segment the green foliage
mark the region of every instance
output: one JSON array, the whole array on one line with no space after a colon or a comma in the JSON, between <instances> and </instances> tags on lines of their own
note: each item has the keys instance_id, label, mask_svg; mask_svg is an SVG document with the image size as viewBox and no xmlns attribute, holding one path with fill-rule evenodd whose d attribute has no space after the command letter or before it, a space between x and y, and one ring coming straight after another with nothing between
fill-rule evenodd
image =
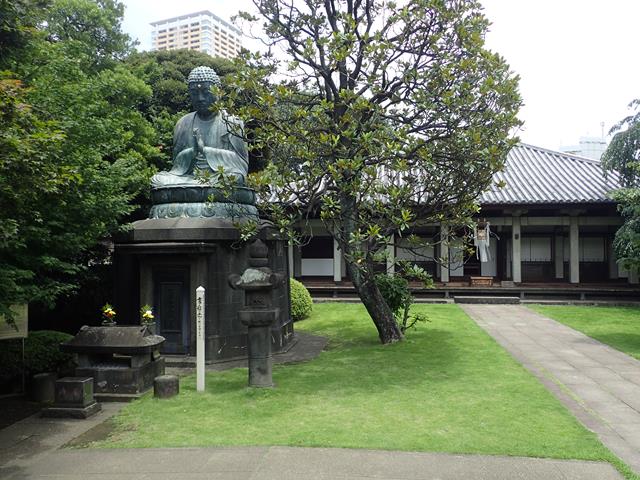
<instances>
[{"instance_id":1,"label":"green foliage","mask_svg":"<svg viewBox=\"0 0 640 480\"><path fill-rule=\"evenodd\" d=\"M153 128L136 109L152 95L149 88L116 60L128 52L129 45L120 29L121 4L109 0L94 2L87 0L55 0L49 10L36 11L36 2L20 2L24 15L42 20L39 31L27 37L27 46L15 51L11 72L4 72L0 78L0 229L0 313L6 313L8 305L38 300L48 303L77 287L78 275L91 263L100 263L106 250L99 248L99 242L120 228L120 222L134 210L133 202L147 186L152 169L147 166L146 158L155 154Z\"/></svg>"},{"instance_id":2,"label":"green foliage","mask_svg":"<svg viewBox=\"0 0 640 480\"><path fill-rule=\"evenodd\" d=\"M290 290L291 312L291 317L293 321L298 321L307 318L312 313L313 303L311 296L305 286L300 282L294 279L290 279Z\"/></svg>"},{"instance_id":3,"label":"green foliage","mask_svg":"<svg viewBox=\"0 0 640 480\"><path fill-rule=\"evenodd\" d=\"M238 62L238 73L228 80L227 108L246 121L253 118L252 147L268 154L270 166L250 178L253 186L263 193L261 207L282 231L318 215L341 249L351 280L376 324L383 342L395 341L401 337L387 328L393 321L392 312L378 306L374 278L378 255L386 249L390 235L406 232L421 222L447 222L454 225L466 224L480 193L487 189L515 140L509 133L520 124L516 115L521 102L517 89L518 80L502 57L484 48L484 39L489 24L476 1L409 0L401 5L386 1L358 2L301 3L292 9L285 0L263 0L254 2L265 22L265 31L272 46L280 46L289 57L281 63L273 56L248 55Z\"/></svg>"},{"instance_id":4,"label":"green foliage","mask_svg":"<svg viewBox=\"0 0 640 480\"><path fill-rule=\"evenodd\" d=\"M134 44L129 36L121 31L121 23L124 13L124 4L116 0L54 0L46 16L46 30L51 41L68 44L73 56L83 57L95 68L113 66L115 60L123 58L132 51Z\"/></svg>"},{"instance_id":5,"label":"green foliage","mask_svg":"<svg viewBox=\"0 0 640 480\"><path fill-rule=\"evenodd\" d=\"M403 334L408 330L415 327L418 322L426 322L430 320L422 313L410 313L411 307L415 302L410 290L408 281L400 275L378 274L375 277L375 281L385 302L392 312Z\"/></svg>"},{"instance_id":6,"label":"green foliage","mask_svg":"<svg viewBox=\"0 0 640 480\"><path fill-rule=\"evenodd\" d=\"M619 190L613 194L613 198L620 203L618 208L625 221L623 225L617 231L613 245L617 257L624 267L628 269L640 269L640 188L630 188Z\"/></svg>"},{"instance_id":7,"label":"green foliage","mask_svg":"<svg viewBox=\"0 0 640 480\"><path fill-rule=\"evenodd\" d=\"M412 298L407 280L399 276L384 274L378 274L375 278L379 289L386 303L394 314L397 316L401 314L404 310L406 305L412 303Z\"/></svg>"},{"instance_id":8,"label":"green foliage","mask_svg":"<svg viewBox=\"0 0 640 480\"><path fill-rule=\"evenodd\" d=\"M70 340L72 336L61 331L31 331L25 341L25 372L29 375L47 372L56 372L69 366L72 359L72 354L62 353L59 349L60 343ZM20 375L22 371L22 340L18 339L2 340L0 351L0 378L8 379Z\"/></svg>"},{"instance_id":9,"label":"green foliage","mask_svg":"<svg viewBox=\"0 0 640 480\"><path fill-rule=\"evenodd\" d=\"M0 53L0 70L11 70L30 50L34 41L41 35L36 28L43 18L42 13L51 5L51 0L0 0Z\"/></svg>"},{"instance_id":10,"label":"green foliage","mask_svg":"<svg viewBox=\"0 0 640 480\"><path fill-rule=\"evenodd\" d=\"M613 193L613 198L619 202L619 210L625 221L616 234L614 245L617 258L625 268L640 269L640 110L635 113L628 116L622 120L611 129L610 133L616 132L602 158L602 164L606 170L619 172L624 188ZM629 103L629 107L637 110L640 105L640 98Z\"/></svg>"}]
</instances>

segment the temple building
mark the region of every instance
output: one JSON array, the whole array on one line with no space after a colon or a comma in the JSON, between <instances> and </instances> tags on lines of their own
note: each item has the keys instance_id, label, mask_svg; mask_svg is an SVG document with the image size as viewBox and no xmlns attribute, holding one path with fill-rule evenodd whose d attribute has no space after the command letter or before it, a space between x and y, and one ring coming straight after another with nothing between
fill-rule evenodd
<instances>
[{"instance_id":1,"label":"temple building","mask_svg":"<svg viewBox=\"0 0 640 480\"><path fill-rule=\"evenodd\" d=\"M417 264L430 273L440 291L474 285L474 280L480 279L478 286L505 287L528 287L531 291L553 287L566 291L579 286L593 293L607 286L614 290L627 289L638 283L638 273L624 270L616 261L612 245L616 231L623 222L609 193L620 187L618 175L612 171L605 175L599 161L519 143L508 154L504 170L495 175L493 185L479 199L481 210L476 219L482 225L489 224L490 239L487 258L483 261L475 254L470 254L463 248L462 239L454 239L445 246L438 239L448 237L453 226L432 224L424 226L411 232L433 243L418 252L408 247L406 238L396 237L389 248L387 270L393 269L391 258L405 259ZM301 280L316 294L347 291L349 287L344 261L336 244L323 228L320 221L311 222L312 239L300 248L289 247L289 263L293 266L292 275ZM503 189L497 186L498 181L504 184Z\"/></svg>"}]
</instances>

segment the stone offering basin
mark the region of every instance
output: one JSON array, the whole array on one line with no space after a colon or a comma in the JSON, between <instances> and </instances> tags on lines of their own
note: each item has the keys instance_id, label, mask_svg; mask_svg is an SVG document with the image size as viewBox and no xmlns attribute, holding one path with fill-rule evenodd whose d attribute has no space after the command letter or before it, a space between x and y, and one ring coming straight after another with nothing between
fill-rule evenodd
<instances>
[{"instance_id":1,"label":"stone offering basin","mask_svg":"<svg viewBox=\"0 0 640 480\"><path fill-rule=\"evenodd\" d=\"M77 365L75 374L79 377L92 377L94 382L94 391L97 399L103 401L122 401L137 398L152 387L154 378L165 373L165 360L160 356L159 349L164 341L164 337L152 334L146 326L103 326L95 327L83 326L74 338L60 345L61 351L75 354Z\"/></svg>"}]
</instances>

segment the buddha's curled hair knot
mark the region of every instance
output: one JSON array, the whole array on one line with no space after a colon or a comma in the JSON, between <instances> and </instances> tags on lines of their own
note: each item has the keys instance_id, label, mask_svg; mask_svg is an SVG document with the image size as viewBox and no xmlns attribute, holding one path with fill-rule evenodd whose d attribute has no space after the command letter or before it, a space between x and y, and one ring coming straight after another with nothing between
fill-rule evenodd
<instances>
[{"instance_id":1,"label":"buddha's curled hair knot","mask_svg":"<svg viewBox=\"0 0 640 480\"><path fill-rule=\"evenodd\" d=\"M220 79L216 72L212 68L205 66L198 66L191 71L188 77L187 82L188 84L195 83L202 83L209 82L215 85L220 85Z\"/></svg>"}]
</instances>

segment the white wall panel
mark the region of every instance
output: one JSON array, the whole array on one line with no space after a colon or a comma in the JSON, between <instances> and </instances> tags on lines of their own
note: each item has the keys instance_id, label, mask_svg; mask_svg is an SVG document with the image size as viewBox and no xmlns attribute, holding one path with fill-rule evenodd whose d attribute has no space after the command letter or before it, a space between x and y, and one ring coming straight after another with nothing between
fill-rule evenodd
<instances>
[{"instance_id":1,"label":"white wall panel","mask_svg":"<svg viewBox=\"0 0 640 480\"><path fill-rule=\"evenodd\" d=\"M522 261L527 262L550 262L552 258L551 255L551 237L526 237L521 240L522 244L521 248L522 256Z\"/></svg>"},{"instance_id":2,"label":"white wall panel","mask_svg":"<svg viewBox=\"0 0 640 480\"><path fill-rule=\"evenodd\" d=\"M303 258L301 261L301 276L333 276L333 259L315 259Z\"/></svg>"},{"instance_id":3,"label":"white wall panel","mask_svg":"<svg viewBox=\"0 0 640 480\"><path fill-rule=\"evenodd\" d=\"M603 237L582 237L580 240L580 261L591 262L603 262L605 259L605 242Z\"/></svg>"}]
</instances>

